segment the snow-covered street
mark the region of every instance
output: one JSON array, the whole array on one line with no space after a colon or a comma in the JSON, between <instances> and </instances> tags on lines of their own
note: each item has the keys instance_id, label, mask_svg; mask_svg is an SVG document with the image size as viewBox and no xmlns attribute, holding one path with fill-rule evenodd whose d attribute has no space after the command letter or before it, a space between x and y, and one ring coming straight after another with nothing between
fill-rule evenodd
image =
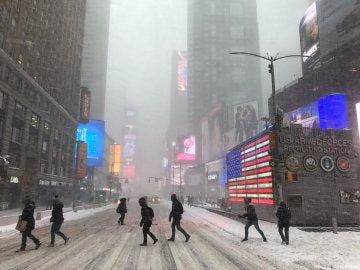
<instances>
[{"instance_id":1,"label":"snow-covered street","mask_svg":"<svg viewBox=\"0 0 360 270\"><path fill-rule=\"evenodd\" d=\"M280 238L275 224L260 221L260 226L269 240L265 244L252 226L248 242L240 242L244 235L244 225L240 222L230 219L197 207L185 207L182 224L186 231L192 235L189 242L185 243L183 235L177 231L175 242L168 242L171 232L168 216L170 209L170 202L164 201L160 204L151 204L154 210L156 220L150 230L160 239L156 245L152 245L152 240L148 239L148 247L139 247L142 242L142 231L139 226L140 218L140 208L134 198L128 206L128 213L125 219L125 226L117 225L118 214L115 213L115 206L92 210L84 210L77 213L69 212L64 214L65 220L62 229L70 238L69 244L65 247L61 238L57 236L54 248L46 247L50 240L50 229L48 218L38 222L40 226L33 231L34 235L40 238L42 245L39 250L34 250L34 244L28 240L27 251L19 253L14 252L20 247L21 236L8 230L0 236L0 269L183 269L360 269L360 232L341 232L336 235L330 232L318 233L305 232L295 228L290 228L290 246L280 245ZM4 231L4 227L0 227L0 231Z\"/></svg>"}]
</instances>

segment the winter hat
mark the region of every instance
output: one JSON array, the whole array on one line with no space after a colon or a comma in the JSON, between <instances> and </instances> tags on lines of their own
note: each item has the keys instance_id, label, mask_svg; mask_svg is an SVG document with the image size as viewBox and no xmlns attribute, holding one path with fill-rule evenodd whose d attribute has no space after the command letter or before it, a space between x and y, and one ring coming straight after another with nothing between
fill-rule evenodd
<instances>
[{"instance_id":1,"label":"winter hat","mask_svg":"<svg viewBox=\"0 0 360 270\"><path fill-rule=\"evenodd\" d=\"M251 203L252 199L250 198L245 198L244 202L247 204Z\"/></svg>"},{"instance_id":2,"label":"winter hat","mask_svg":"<svg viewBox=\"0 0 360 270\"><path fill-rule=\"evenodd\" d=\"M119 200L122 202L126 202L126 198L124 197Z\"/></svg>"},{"instance_id":3,"label":"winter hat","mask_svg":"<svg viewBox=\"0 0 360 270\"><path fill-rule=\"evenodd\" d=\"M139 204L142 206L146 205L146 199L143 197L142 196L139 200Z\"/></svg>"},{"instance_id":4,"label":"winter hat","mask_svg":"<svg viewBox=\"0 0 360 270\"><path fill-rule=\"evenodd\" d=\"M286 206L286 203L283 201L281 201L279 205L282 206Z\"/></svg>"},{"instance_id":5,"label":"winter hat","mask_svg":"<svg viewBox=\"0 0 360 270\"><path fill-rule=\"evenodd\" d=\"M171 196L171 199L172 201L177 200L177 197L175 193L174 192Z\"/></svg>"}]
</instances>

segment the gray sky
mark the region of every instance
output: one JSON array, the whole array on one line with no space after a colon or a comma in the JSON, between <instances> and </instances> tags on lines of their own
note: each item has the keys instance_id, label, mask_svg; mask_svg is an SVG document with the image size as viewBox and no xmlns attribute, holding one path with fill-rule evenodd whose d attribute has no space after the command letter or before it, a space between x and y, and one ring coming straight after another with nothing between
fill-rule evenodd
<instances>
[{"instance_id":1,"label":"gray sky","mask_svg":"<svg viewBox=\"0 0 360 270\"><path fill-rule=\"evenodd\" d=\"M148 175L159 175L161 167L161 155L163 151L164 137L168 122L170 84L171 58L173 50L180 49L186 49L187 38L186 1L178 0L112 0L110 24L109 56L108 67L107 96L106 118L107 122L107 129L119 142L120 120L119 115L121 111L121 107L125 105L125 96L128 105L137 107L139 121L138 130L138 147L137 151L141 153L141 158L140 162Z\"/></svg>"},{"instance_id":2,"label":"gray sky","mask_svg":"<svg viewBox=\"0 0 360 270\"><path fill-rule=\"evenodd\" d=\"M300 54L299 23L309 4L309 0L257 0L260 50L261 54L267 54L274 56L279 52L279 55ZM276 88L278 89L288 84L294 80L302 76L301 58L287 58L275 63L275 76ZM271 94L271 78L268 72L268 64L265 60L261 61L262 83L264 101L263 105L266 112L267 100Z\"/></svg>"}]
</instances>

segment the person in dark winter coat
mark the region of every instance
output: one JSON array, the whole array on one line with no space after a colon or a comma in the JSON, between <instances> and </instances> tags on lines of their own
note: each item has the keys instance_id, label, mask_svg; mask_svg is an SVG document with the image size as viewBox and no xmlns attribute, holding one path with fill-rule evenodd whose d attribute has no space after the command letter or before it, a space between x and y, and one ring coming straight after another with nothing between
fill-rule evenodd
<instances>
[{"instance_id":1,"label":"person in dark winter coat","mask_svg":"<svg viewBox=\"0 0 360 270\"><path fill-rule=\"evenodd\" d=\"M69 239L65 234L60 231L61 226L64 220L63 213L63 203L59 200L57 195L55 195L55 199L53 201L52 215L50 219L50 222L52 222L51 233L51 243L47 246L50 247L54 247L55 241L55 234L59 235L60 236L64 239L65 245L67 245Z\"/></svg>"},{"instance_id":2,"label":"person in dark winter coat","mask_svg":"<svg viewBox=\"0 0 360 270\"><path fill-rule=\"evenodd\" d=\"M32 236L32 231L35 227L34 211L35 209L35 202L31 201L29 197L27 197L24 202L24 208L22 212L21 219L21 220L26 221L27 221L26 229L22 233L22 239L21 248L17 251L23 251L26 249L26 245L27 237L31 239L35 244L36 245L35 249L37 249L40 247L41 243L33 234Z\"/></svg>"},{"instance_id":3,"label":"person in dark winter coat","mask_svg":"<svg viewBox=\"0 0 360 270\"><path fill-rule=\"evenodd\" d=\"M245 205L246 213L242 215L239 215L239 217L245 217L247 218L247 222L245 226L245 236L243 240L242 238L242 242L248 240L248 233L249 227L253 225L260 234L262 237L264 242L268 241L267 240L262 230L259 228L257 214L256 216L256 211L254 206L251 202L251 198L246 198L245 201L246 207Z\"/></svg>"},{"instance_id":4,"label":"person in dark winter coat","mask_svg":"<svg viewBox=\"0 0 360 270\"><path fill-rule=\"evenodd\" d=\"M278 230L282 240L282 244L290 245L289 244L289 231L291 215L291 210L287 206L285 202L281 201L278 208L276 214L277 219L278 217ZM283 230L285 231L285 235L284 237Z\"/></svg>"},{"instance_id":5,"label":"person in dark winter coat","mask_svg":"<svg viewBox=\"0 0 360 270\"><path fill-rule=\"evenodd\" d=\"M167 240L170 241L175 241L175 227L181 232L183 233L186 239L185 238L185 242L188 242L191 236L181 227L180 223L182 216L183 212L183 207L180 201L177 199L176 194L172 194L171 197L172 205L172 209L169 216L169 221L170 223L172 219L171 229L172 227L172 236Z\"/></svg>"},{"instance_id":6,"label":"person in dark winter coat","mask_svg":"<svg viewBox=\"0 0 360 270\"><path fill-rule=\"evenodd\" d=\"M118 221L119 226L120 225L124 225L125 212L126 213L127 213L126 198L122 198L121 197L120 202L117 208L117 213L120 213L120 217Z\"/></svg>"},{"instance_id":7,"label":"person in dark winter coat","mask_svg":"<svg viewBox=\"0 0 360 270\"><path fill-rule=\"evenodd\" d=\"M148 235L152 238L153 242L155 245L158 240L153 233L150 232L150 228L152 224L152 221L154 217L154 213L152 208L147 205L146 200L143 196L139 199L139 203L141 207L141 216L142 218L140 223L140 227L143 227L143 243L139 245L142 246L147 246L147 235Z\"/></svg>"}]
</instances>

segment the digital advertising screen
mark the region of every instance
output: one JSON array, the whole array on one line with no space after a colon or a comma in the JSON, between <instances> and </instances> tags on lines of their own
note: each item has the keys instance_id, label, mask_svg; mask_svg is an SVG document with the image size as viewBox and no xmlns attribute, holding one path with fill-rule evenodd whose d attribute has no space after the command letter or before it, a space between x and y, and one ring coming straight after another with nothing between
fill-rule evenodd
<instances>
[{"instance_id":1,"label":"digital advertising screen","mask_svg":"<svg viewBox=\"0 0 360 270\"><path fill-rule=\"evenodd\" d=\"M117 144L112 144L114 145L110 145L110 151L109 168L109 172L113 175L117 176L120 174L121 168L121 145Z\"/></svg>"},{"instance_id":2,"label":"digital advertising screen","mask_svg":"<svg viewBox=\"0 0 360 270\"><path fill-rule=\"evenodd\" d=\"M86 87L82 87L81 89L80 98L80 113L79 118L81 123L86 123L88 122L90 117L91 99L91 92Z\"/></svg>"},{"instance_id":3,"label":"digital advertising screen","mask_svg":"<svg viewBox=\"0 0 360 270\"><path fill-rule=\"evenodd\" d=\"M82 179L86 177L87 173L87 154L88 148L86 143L82 142L78 142L76 146L77 146L76 151L76 167L75 172L77 180L78 179Z\"/></svg>"},{"instance_id":4,"label":"digital advertising screen","mask_svg":"<svg viewBox=\"0 0 360 270\"><path fill-rule=\"evenodd\" d=\"M195 161L196 159L196 147L195 136L187 136L189 137L183 136L179 136L176 148L176 153L177 151L176 157L176 161Z\"/></svg>"},{"instance_id":5,"label":"digital advertising screen","mask_svg":"<svg viewBox=\"0 0 360 270\"><path fill-rule=\"evenodd\" d=\"M177 51L177 80L178 90L178 94L182 96L186 96L187 94L187 70L188 62L186 54L186 52L181 51Z\"/></svg>"},{"instance_id":6,"label":"digital advertising screen","mask_svg":"<svg viewBox=\"0 0 360 270\"><path fill-rule=\"evenodd\" d=\"M348 119L346 103L346 95L342 93L337 93L329 95L320 98L316 101L293 111L287 113L288 121L291 124L300 124L304 127L316 128L329 129L341 129L348 128Z\"/></svg>"},{"instance_id":7,"label":"digital advertising screen","mask_svg":"<svg viewBox=\"0 0 360 270\"><path fill-rule=\"evenodd\" d=\"M311 56L317 52L319 48L319 31L317 15L317 6L315 2L307 9L300 23L299 32L300 30L301 51L302 55ZM303 62L307 61L312 57L303 57Z\"/></svg>"},{"instance_id":8,"label":"digital advertising screen","mask_svg":"<svg viewBox=\"0 0 360 270\"><path fill-rule=\"evenodd\" d=\"M272 168L270 165L271 157L269 153L270 149L270 134L266 134L251 142L239 146L228 153L226 157L228 185L229 201L236 202L244 202L244 198L252 198L252 203L265 204L274 204L274 194L272 174Z\"/></svg>"},{"instance_id":9,"label":"digital advertising screen","mask_svg":"<svg viewBox=\"0 0 360 270\"><path fill-rule=\"evenodd\" d=\"M76 137L77 141L82 141L87 143L88 148L87 167L102 167L103 163L104 147L104 141L105 125L104 121L92 119L86 124L79 123L77 129L77 135Z\"/></svg>"}]
</instances>

